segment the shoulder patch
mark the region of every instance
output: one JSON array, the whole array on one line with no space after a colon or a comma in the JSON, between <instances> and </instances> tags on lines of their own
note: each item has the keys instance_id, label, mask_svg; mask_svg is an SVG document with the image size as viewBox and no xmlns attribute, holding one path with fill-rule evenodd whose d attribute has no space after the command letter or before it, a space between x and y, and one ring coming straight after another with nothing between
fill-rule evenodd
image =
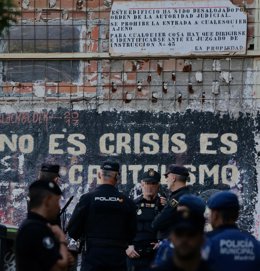
<instances>
[{"instance_id":1,"label":"shoulder patch","mask_svg":"<svg viewBox=\"0 0 260 271\"><path fill-rule=\"evenodd\" d=\"M42 241L43 245L46 249L52 249L54 246L54 240L50 237L44 237Z\"/></svg>"},{"instance_id":2,"label":"shoulder patch","mask_svg":"<svg viewBox=\"0 0 260 271\"><path fill-rule=\"evenodd\" d=\"M176 199L172 199L172 201L171 199L169 204L172 208L176 208L179 203Z\"/></svg>"}]
</instances>

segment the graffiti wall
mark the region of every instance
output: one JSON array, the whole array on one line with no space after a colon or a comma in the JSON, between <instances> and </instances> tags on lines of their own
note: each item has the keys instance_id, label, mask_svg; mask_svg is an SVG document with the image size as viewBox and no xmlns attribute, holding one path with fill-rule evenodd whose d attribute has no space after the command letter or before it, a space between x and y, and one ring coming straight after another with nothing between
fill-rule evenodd
<instances>
[{"instance_id":1,"label":"graffiti wall","mask_svg":"<svg viewBox=\"0 0 260 271\"><path fill-rule=\"evenodd\" d=\"M121 177L119 188L127 194L138 181L145 170L152 168L164 173L168 164L173 163L185 164L191 171L189 183L195 193L201 193L213 189L231 189L238 194L242 205L242 214L240 223L243 229L252 231L254 226L255 208L257 197L257 182L255 162L255 133L259 130L254 118L250 115L242 114L236 118L226 115L188 111L184 113L154 113L142 111L130 112L108 112L98 113L94 110L70 111L60 109L56 111L28 112L20 112L0 115L0 175L1 185L0 189L1 223L19 224L24 217L26 206L26 191L28 184L36 179L42 162L58 163L62 166L61 171L64 194L64 201L74 194L75 198L72 208L81 194L96 186L98 182L97 173L102 162L111 156L121 162Z\"/></svg>"}]
</instances>

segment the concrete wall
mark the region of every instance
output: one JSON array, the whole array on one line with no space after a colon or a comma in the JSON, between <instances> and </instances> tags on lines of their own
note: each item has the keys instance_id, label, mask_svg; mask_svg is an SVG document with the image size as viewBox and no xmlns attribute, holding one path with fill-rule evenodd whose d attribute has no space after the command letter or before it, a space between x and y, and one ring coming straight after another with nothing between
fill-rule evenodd
<instances>
[{"instance_id":1,"label":"concrete wall","mask_svg":"<svg viewBox=\"0 0 260 271\"><path fill-rule=\"evenodd\" d=\"M260 169L259 160L259 105L258 18L259 14L258 1L232 1L237 5L243 4L248 13L248 53L244 56L223 56L159 58L147 59L121 57L112 59L108 54L108 23L111 1L74 1L56 0L32 1L20 0L21 17L16 25L6 32L1 41L0 106L0 150L1 188L0 193L1 221L18 224L24 216L26 187L36 177L42 161L59 162L63 167L63 176L66 198L75 193L77 199L80 194L96 185L95 172L96 168L88 169L92 166L97 166L108 156L112 154L124 164L121 189L129 192L147 164L158 168L163 172L167 164L177 162L190 166L192 173L191 183L195 192L201 193L214 189L223 189L230 187L239 195L242 206L242 218L240 223L243 228L252 231L258 238L260 233L260 203L258 173ZM111 134L104 140L100 139L106 134ZM79 135L76 141L72 138L75 134ZM213 142L205 148L207 140ZM43 53L51 53L54 55L40 55ZM168 88L162 88L166 82Z\"/></svg>"}]
</instances>

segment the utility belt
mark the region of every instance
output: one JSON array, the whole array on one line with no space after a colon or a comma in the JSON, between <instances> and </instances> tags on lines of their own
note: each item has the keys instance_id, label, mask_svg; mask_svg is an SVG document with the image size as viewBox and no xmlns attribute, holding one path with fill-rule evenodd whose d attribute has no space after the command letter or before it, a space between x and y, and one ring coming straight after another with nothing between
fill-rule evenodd
<instances>
[{"instance_id":1,"label":"utility belt","mask_svg":"<svg viewBox=\"0 0 260 271\"><path fill-rule=\"evenodd\" d=\"M87 238L86 242L86 246L87 248L94 247L116 247L126 249L127 247L127 243L125 241L119 240L104 239L94 238Z\"/></svg>"}]
</instances>

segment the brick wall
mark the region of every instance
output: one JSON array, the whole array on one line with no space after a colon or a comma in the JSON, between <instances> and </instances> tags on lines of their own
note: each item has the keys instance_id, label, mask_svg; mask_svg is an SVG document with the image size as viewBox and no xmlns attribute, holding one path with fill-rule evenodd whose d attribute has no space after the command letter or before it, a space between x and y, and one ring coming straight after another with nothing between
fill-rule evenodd
<instances>
[{"instance_id":1,"label":"brick wall","mask_svg":"<svg viewBox=\"0 0 260 271\"><path fill-rule=\"evenodd\" d=\"M0 76L0 103L13 102L17 100L35 103L53 102L58 101L65 104L87 104L92 107L104 110L108 108L127 109L138 109L146 108L151 110L184 111L189 108L219 112L253 111L256 107L256 96L254 86L254 77L259 72L254 70L254 58L230 57L193 58L149 59L117 59L105 58L100 60L93 58L87 59L75 58L61 60L53 59L51 55L48 60L37 59L37 53L92 53L108 53L108 23L111 1L84 0L48 0L34 1L22 0L17 2L21 13L17 23L3 37L0 48L2 53L33 53L33 59L26 59L6 60L2 62L2 72ZM254 32L255 20L255 1L251 0L245 1L240 0L232 3L244 7L248 15L248 50L253 52L255 37Z\"/></svg>"}]
</instances>

